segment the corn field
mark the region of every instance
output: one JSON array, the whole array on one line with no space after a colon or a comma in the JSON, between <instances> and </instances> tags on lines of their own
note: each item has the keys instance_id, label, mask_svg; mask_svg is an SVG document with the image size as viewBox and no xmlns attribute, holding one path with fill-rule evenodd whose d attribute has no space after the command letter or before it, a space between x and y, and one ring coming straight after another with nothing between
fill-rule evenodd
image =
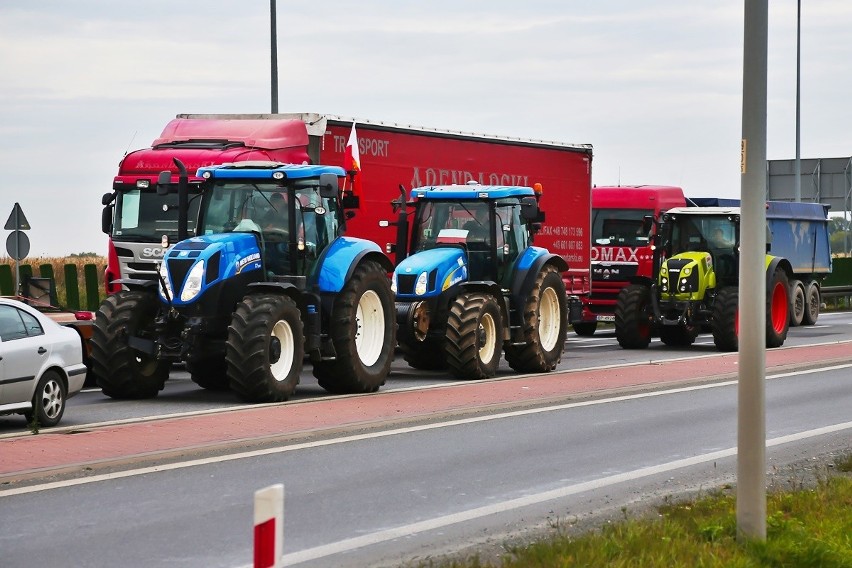
<instances>
[{"instance_id":1,"label":"corn field","mask_svg":"<svg viewBox=\"0 0 852 568\"><path fill-rule=\"evenodd\" d=\"M93 267L97 274L97 281L98 297L102 300L106 295L103 286L103 276L107 263L107 258L100 256L72 256L68 257L40 257L26 258L18 262L19 267L30 266L32 276L40 277L44 274L43 267L51 266L55 284L57 304L64 307L70 304L67 292L66 272L76 273L77 277L76 290L80 291L78 296L85 298L87 287L85 275L87 267ZM0 256L0 266L9 265L13 279L15 272L15 260L10 257ZM75 267L71 272L65 268L69 265ZM10 293L4 289L3 294ZM91 272L93 268L87 268Z\"/></svg>"}]
</instances>

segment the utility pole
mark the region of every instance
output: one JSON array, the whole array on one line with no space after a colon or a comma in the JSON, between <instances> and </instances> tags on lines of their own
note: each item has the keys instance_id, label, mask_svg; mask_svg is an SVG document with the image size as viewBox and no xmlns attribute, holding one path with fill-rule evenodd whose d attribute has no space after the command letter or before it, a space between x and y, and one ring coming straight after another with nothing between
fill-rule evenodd
<instances>
[{"instance_id":1,"label":"utility pole","mask_svg":"<svg viewBox=\"0 0 852 568\"><path fill-rule=\"evenodd\" d=\"M737 539L766 539L766 455L765 393L766 289L765 281L766 225L765 199L766 185L766 163L768 0L745 0L741 165L741 244L739 294L739 326L737 482Z\"/></svg>"},{"instance_id":2,"label":"utility pole","mask_svg":"<svg viewBox=\"0 0 852 568\"><path fill-rule=\"evenodd\" d=\"M270 0L271 60L271 114L278 114L278 83L277 60L277 27L276 0Z\"/></svg>"}]
</instances>

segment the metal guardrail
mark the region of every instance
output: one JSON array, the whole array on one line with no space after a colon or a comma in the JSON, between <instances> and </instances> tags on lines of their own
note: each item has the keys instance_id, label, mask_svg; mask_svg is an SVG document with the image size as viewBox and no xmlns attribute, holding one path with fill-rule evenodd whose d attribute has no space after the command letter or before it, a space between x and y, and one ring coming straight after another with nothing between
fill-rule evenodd
<instances>
[{"instance_id":1,"label":"metal guardrail","mask_svg":"<svg viewBox=\"0 0 852 568\"><path fill-rule=\"evenodd\" d=\"M852 295L852 285L845 286L825 286L821 287L820 291L820 295L824 297L832 297L847 296Z\"/></svg>"}]
</instances>

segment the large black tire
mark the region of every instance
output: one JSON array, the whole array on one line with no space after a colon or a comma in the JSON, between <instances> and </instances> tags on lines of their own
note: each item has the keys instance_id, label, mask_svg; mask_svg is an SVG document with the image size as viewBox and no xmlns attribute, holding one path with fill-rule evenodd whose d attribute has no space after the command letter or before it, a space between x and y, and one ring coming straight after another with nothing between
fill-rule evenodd
<instances>
[{"instance_id":1,"label":"large black tire","mask_svg":"<svg viewBox=\"0 0 852 568\"><path fill-rule=\"evenodd\" d=\"M385 269L374 260L361 263L335 299L330 320L330 335L337 355L335 360L315 363L313 371L321 387L332 393L365 393L377 391L386 381L394 355L396 343L396 330L394 296Z\"/></svg>"},{"instance_id":2,"label":"large black tire","mask_svg":"<svg viewBox=\"0 0 852 568\"><path fill-rule=\"evenodd\" d=\"M227 367L224 353L220 353L215 355L209 355L202 357L194 357L186 361L187 370L190 372L191 380L204 389L218 391L228 390L229 386L229 379L227 373Z\"/></svg>"},{"instance_id":3,"label":"large black tire","mask_svg":"<svg viewBox=\"0 0 852 568\"><path fill-rule=\"evenodd\" d=\"M499 304L493 296L479 293L469 293L458 296L452 303L449 314L447 328L446 355L449 368L455 377L463 379L482 379L494 376L498 368L503 342L503 320Z\"/></svg>"},{"instance_id":4,"label":"large black tire","mask_svg":"<svg viewBox=\"0 0 852 568\"><path fill-rule=\"evenodd\" d=\"M159 299L154 293L138 291L121 291L104 299L96 314L92 340L92 370L97 384L108 397L119 399L140 399L156 397L168 378L169 364L151 355L147 355L131 348L126 340L130 335L154 340L153 325L159 309Z\"/></svg>"},{"instance_id":5,"label":"large black tire","mask_svg":"<svg viewBox=\"0 0 852 568\"><path fill-rule=\"evenodd\" d=\"M653 327L648 308L650 301L650 289L646 286L639 284L633 284L622 289L617 298L615 312L615 329L617 341L622 348L629 349L645 349L650 344Z\"/></svg>"},{"instance_id":6,"label":"large black tire","mask_svg":"<svg viewBox=\"0 0 852 568\"><path fill-rule=\"evenodd\" d=\"M779 267L774 273L768 292L766 310L766 348L777 348L784 344L789 328L790 317L789 312L790 303L789 298L789 281L786 272Z\"/></svg>"},{"instance_id":7,"label":"large black tire","mask_svg":"<svg viewBox=\"0 0 852 568\"><path fill-rule=\"evenodd\" d=\"M288 399L298 384L304 357L304 345L303 326L299 309L293 300L286 296L274 294L247 295L237 306L229 326L226 353L227 373L231 389L242 399L248 402L280 402Z\"/></svg>"},{"instance_id":8,"label":"large black tire","mask_svg":"<svg viewBox=\"0 0 852 568\"><path fill-rule=\"evenodd\" d=\"M738 286L727 286L718 291L714 304L711 329L715 345L718 350L725 352L736 351L738 347Z\"/></svg>"},{"instance_id":9,"label":"large black tire","mask_svg":"<svg viewBox=\"0 0 852 568\"><path fill-rule=\"evenodd\" d=\"M564 349L567 331L567 306L564 282L554 267L546 266L538 275L532 290L525 303L523 315L524 346L505 346L506 359L511 368L519 372L546 372L555 369L560 361Z\"/></svg>"},{"instance_id":10,"label":"large black tire","mask_svg":"<svg viewBox=\"0 0 852 568\"><path fill-rule=\"evenodd\" d=\"M28 422L35 422L36 426L51 427L57 425L63 416L67 399L67 389L64 381L57 371L47 369L40 379L32 400L32 410L26 412L25 417Z\"/></svg>"},{"instance_id":11,"label":"large black tire","mask_svg":"<svg viewBox=\"0 0 852 568\"><path fill-rule=\"evenodd\" d=\"M819 288L818 284L814 281L810 281L805 289L805 308L802 321L803 325L814 325L818 320L821 303Z\"/></svg>"},{"instance_id":12,"label":"large black tire","mask_svg":"<svg viewBox=\"0 0 852 568\"><path fill-rule=\"evenodd\" d=\"M443 370L447 368L446 353L443 343L432 340L428 340L414 344L401 344L404 360L413 368L421 370Z\"/></svg>"},{"instance_id":13,"label":"large black tire","mask_svg":"<svg viewBox=\"0 0 852 568\"><path fill-rule=\"evenodd\" d=\"M597 322L579 322L572 324L572 326L576 334L577 335L583 337L589 337L593 336L596 330L597 326Z\"/></svg>"},{"instance_id":14,"label":"large black tire","mask_svg":"<svg viewBox=\"0 0 852 568\"><path fill-rule=\"evenodd\" d=\"M689 346L693 344L699 332L698 326L685 325L669 326L660 325L658 331L661 342L668 346L680 347Z\"/></svg>"},{"instance_id":15,"label":"large black tire","mask_svg":"<svg viewBox=\"0 0 852 568\"><path fill-rule=\"evenodd\" d=\"M805 300L805 288L802 282L794 279L790 281L790 327L796 327L802 325L805 312L806 301Z\"/></svg>"}]
</instances>

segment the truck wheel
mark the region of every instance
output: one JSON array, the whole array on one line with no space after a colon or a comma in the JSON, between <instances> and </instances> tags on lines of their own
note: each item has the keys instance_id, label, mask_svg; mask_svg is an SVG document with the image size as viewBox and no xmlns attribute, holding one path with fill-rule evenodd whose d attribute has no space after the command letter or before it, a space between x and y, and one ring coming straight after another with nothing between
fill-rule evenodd
<instances>
[{"instance_id":1,"label":"truck wheel","mask_svg":"<svg viewBox=\"0 0 852 568\"><path fill-rule=\"evenodd\" d=\"M186 362L187 370L190 372L191 380L204 389L217 391L228 390L229 386L229 381L227 373L227 367L224 354L212 356L191 358Z\"/></svg>"},{"instance_id":2,"label":"truck wheel","mask_svg":"<svg viewBox=\"0 0 852 568\"><path fill-rule=\"evenodd\" d=\"M287 296L272 294L247 295L237 306L229 326L226 350L227 373L231 389L242 399L248 402L279 402L287 400L298 384L304 357L303 326L299 309L293 300Z\"/></svg>"},{"instance_id":3,"label":"truck wheel","mask_svg":"<svg viewBox=\"0 0 852 568\"><path fill-rule=\"evenodd\" d=\"M447 368L445 345L436 341L428 340L420 343L410 345L406 344L401 345L403 353L404 360L413 368L421 370L442 370Z\"/></svg>"},{"instance_id":4,"label":"truck wheel","mask_svg":"<svg viewBox=\"0 0 852 568\"><path fill-rule=\"evenodd\" d=\"M448 317L446 351L448 366L455 377L465 379L482 379L494 376L498 368L503 341L503 325L500 306L492 296L479 293L469 293L458 296L452 303Z\"/></svg>"},{"instance_id":5,"label":"truck wheel","mask_svg":"<svg viewBox=\"0 0 852 568\"><path fill-rule=\"evenodd\" d=\"M738 350L738 286L727 286L718 291L714 304L711 329L715 345L719 351L729 352Z\"/></svg>"},{"instance_id":6,"label":"truck wheel","mask_svg":"<svg viewBox=\"0 0 852 568\"><path fill-rule=\"evenodd\" d=\"M790 284L790 326L794 327L802 325L806 305L805 298L805 288L803 284L800 280L791 280L789 286Z\"/></svg>"},{"instance_id":7,"label":"truck wheel","mask_svg":"<svg viewBox=\"0 0 852 568\"><path fill-rule=\"evenodd\" d=\"M650 289L646 286L639 284L634 284L622 289L617 298L615 312L615 329L617 341L622 348L629 349L642 349L647 348L651 341L652 325L648 312L648 306L650 302Z\"/></svg>"},{"instance_id":8,"label":"truck wheel","mask_svg":"<svg viewBox=\"0 0 852 568\"><path fill-rule=\"evenodd\" d=\"M29 423L35 419L37 426L51 427L57 425L61 419L65 409L67 397L67 391L64 381L55 370L49 370L44 372L38 384L32 399L32 410L25 412L25 418Z\"/></svg>"},{"instance_id":9,"label":"truck wheel","mask_svg":"<svg viewBox=\"0 0 852 568\"><path fill-rule=\"evenodd\" d=\"M686 325L679 325L675 326L659 326L659 334L660 340L666 345L676 347L689 346L693 344L698 334L699 330L696 326Z\"/></svg>"},{"instance_id":10,"label":"truck wheel","mask_svg":"<svg viewBox=\"0 0 852 568\"><path fill-rule=\"evenodd\" d=\"M561 358L565 343L567 330L567 312L565 286L559 273L551 265L541 271L530 294L525 303L523 315L523 331L525 344L521 346L505 346L506 359L511 368L519 372L545 372L555 369Z\"/></svg>"},{"instance_id":11,"label":"truck wheel","mask_svg":"<svg viewBox=\"0 0 852 568\"><path fill-rule=\"evenodd\" d=\"M811 281L806 288L805 295L805 307L802 321L804 325L814 325L818 320L821 301L819 287L815 281Z\"/></svg>"},{"instance_id":12,"label":"truck wheel","mask_svg":"<svg viewBox=\"0 0 852 568\"><path fill-rule=\"evenodd\" d=\"M132 335L154 340L153 326L159 309L159 300L154 293L137 291L121 291L104 299L96 314L92 340L92 369L97 384L108 397L119 399L141 399L155 397L163 388L168 376L169 364L156 358L133 349L128 345L128 337Z\"/></svg>"},{"instance_id":13,"label":"truck wheel","mask_svg":"<svg viewBox=\"0 0 852 568\"><path fill-rule=\"evenodd\" d=\"M788 295L789 287L788 277L785 271L779 268L774 273L767 300L766 313L767 318L766 325L766 348L773 348L782 346L788 333L790 316L789 311L789 299Z\"/></svg>"},{"instance_id":14,"label":"truck wheel","mask_svg":"<svg viewBox=\"0 0 852 568\"><path fill-rule=\"evenodd\" d=\"M395 303L386 271L377 262L369 261L360 264L334 301L329 331L337 356L333 361L315 363L314 374L322 388L333 393L361 393L374 392L385 383L393 359L396 342Z\"/></svg>"},{"instance_id":15,"label":"truck wheel","mask_svg":"<svg viewBox=\"0 0 852 568\"><path fill-rule=\"evenodd\" d=\"M590 337L594 335L597 326L597 322L579 322L572 324L572 326L576 334L577 335L583 337Z\"/></svg>"}]
</instances>

